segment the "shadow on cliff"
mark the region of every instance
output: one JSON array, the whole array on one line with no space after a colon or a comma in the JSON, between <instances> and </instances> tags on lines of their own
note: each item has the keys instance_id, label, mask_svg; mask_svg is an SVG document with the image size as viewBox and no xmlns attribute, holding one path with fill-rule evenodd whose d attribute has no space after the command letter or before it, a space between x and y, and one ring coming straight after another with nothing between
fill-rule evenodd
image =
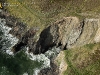
<instances>
[{"instance_id":1,"label":"shadow on cliff","mask_svg":"<svg viewBox=\"0 0 100 75\"><path fill-rule=\"evenodd\" d=\"M37 54L41 53L45 53L48 49L53 47L53 46L56 44L52 42L53 37L49 31L50 31L50 25L49 27L45 29L41 32L40 37L36 45L36 49L33 53Z\"/></svg>"}]
</instances>

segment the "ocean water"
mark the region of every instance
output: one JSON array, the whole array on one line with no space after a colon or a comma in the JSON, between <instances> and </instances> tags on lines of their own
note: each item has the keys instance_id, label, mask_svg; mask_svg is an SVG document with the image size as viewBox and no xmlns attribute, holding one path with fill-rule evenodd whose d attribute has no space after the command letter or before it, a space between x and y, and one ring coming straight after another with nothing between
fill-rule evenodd
<instances>
[{"instance_id":1,"label":"ocean water","mask_svg":"<svg viewBox=\"0 0 100 75\"><path fill-rule=\"evenodd\" d=\"M28 53L27 49L29 49L25 47L22 50L15 54L11 51L11 49L18 41L19 40L15 37L12 36L14 35L9 34L9 31L12 29L6 26L6 22L5 19L1 19L0 17L0 75L37 75L40 70L40 69L48 67L50 67L50 61L44 54L36 55L31 54L33 53Z\"/></svg>"},{"instance_id":2,"label":"ocean water","mask_svg":"<svg viewBox=\"0 0 100 75\"><path fill-rule=\"evenodd\" d=\"M38 74L40 70L45 68L50 67L50 58L51 60L54 56L55 58L58 53L59 53L60 49L55 47L54 48L49 50L44 54L35 55L32 53L28 53L28 47L24 47L22 50L15 54L11 51L12 47L16 44L17 44L18 40L17 38L10 34L9 35L9 30L10 32L11 28L6 26L6 22L5 19L1 18L0 19L0 75L38 75Z\"/></svg>"}]
</instances>

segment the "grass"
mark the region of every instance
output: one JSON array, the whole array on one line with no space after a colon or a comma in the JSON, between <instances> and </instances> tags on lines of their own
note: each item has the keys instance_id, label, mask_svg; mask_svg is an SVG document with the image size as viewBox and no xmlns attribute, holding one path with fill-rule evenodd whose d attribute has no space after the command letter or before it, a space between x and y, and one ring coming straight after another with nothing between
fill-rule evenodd
<instances>
[{"instance_id":1,"label":"grass","mask_svg":"<svg viewBox=\"0 0 100 75\"><path fill-rule=\"evenodd\" d=\"M17 6L11 7L13 6L7 6L6 8L11 14L12 15L16 17L21 19L21 21L27 24L29 28L33 26L37 26L40 27L41 30L40 31L44 29L44 28L57 20L62 19L64 17L72 16L76 16L82 19L86 17L90 17L89 18L93 17L98 14L100 13L100 0L68 0L31 0L33 1L25 0L16 0L16 2L19 5ZM100 61L100 60L98 60L100 56L99 55L96 51L100 51L98 49L100 48L100 44L99 43L97 44L88 44L82 47L77 48L69 50L66 50L65 53L66 57L65 57L68 64L69 65L67 70L65 71L64 75L99 75L100 67L99 69ZM15 3L15 0L7 0L8 3ZM92 15L80 15L80 13L84 13L89 14L89 13Z\"/></svg>"},{"instance_id":2,"label":"grass","mask_svg":"<svg viewBox=\"0 0 100 75\"><path fill-rule=\"evenodd\" d=\"M34 71L35 68L39 68L42 64L42 61L41 63L37 61L34 61L30 60L24 52L25 51L22 51L18 53L14 56L11 56L7 54L0 51L0 75L22 75L27 72L29 75L32 75Z\"/></svg>"},{"instance_id":3,"label":"grass","mask_svg":"<svg viewBox=\"0 0 100 75\"><path fill-rule=\"evenodd\" d=\"M98 44L88 44L82 47L80 47L64 51L66 56L65 57L66 61L68 65L68 67L66 71L65 70L64 75L99 75L100 73L100 43L96 43Z\"/></svg>"},{"instance_id":4,"label":"grass","mask_svg":"<svg viewBox=\"0 0 100 75\"><path fill-rule=\"evenodd\" d=\"M12 15L16 17L21 19L21 21L25 23L30 27L34 26L38 26L42 29L46 26L50 25L53 22L57 20L62 18L63 17L72 16L76 16L80 18L80 17L83 18L83 16L78 13L90 12L94 13L95 12L99 12L100 8L100 1L98 0L87 0L89 1L85 0L76 0L78 1L74 0L31 0L33 1L29 0L31 1L27 0L7 0L7 3L14 4L15 2L15 5L18 4L18 6L6 6L6 8L11 14Z\"/></svg>"}]
</instances>

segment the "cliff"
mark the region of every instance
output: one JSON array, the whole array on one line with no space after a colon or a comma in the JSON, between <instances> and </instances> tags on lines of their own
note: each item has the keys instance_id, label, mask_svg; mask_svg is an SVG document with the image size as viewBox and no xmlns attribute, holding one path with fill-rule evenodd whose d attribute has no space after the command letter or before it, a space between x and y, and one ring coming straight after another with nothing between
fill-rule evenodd
<instances>
[{"instance_id":1,"label":"cliff","mask_svg":"<svg viewBox=\"0 0 100 75\"><path fill-rule=\"evenodd\" d=\"M73 60L71 60L69 56L66 55L69 55L69 52L73 53L73 55L71 56L74 60L75 56L77 59L78 60L74 61L78 63L77 64L75 63L76 66L79 62L76 61L80 61L81 66L78 67L81 67L84 62L84 68L87 67L86 63L87 64L89 59L91 59L91 61L90 62L94 63L94 60L92 60L96 55L93 54L93 50L94 52L98 51L100 45L98 44L100 41L100 35L99 31L100 29L99 18L95 18L89 19L87 18L80 21L77 17L64 17L64 18L53 23L42 31L38 37L38 38L39 39L35 40L36 37L34 36L38 34L33 32L35 31L33 26L33 29L29 29L20 40L18 44L16 44L15 49L16 49L22 46L20 45L23 44L29 47L29 51L33 52L33 54L39 54L44 53L50 49L51 49L56 46L57 47L58 47L62 50L68 50L63 53L64 56L63 57L61 51L60 54L55 58L52 60L51 58L51 68L47 68L40 71L39 75L63 75L64 71L67 71L69 74L70 75L69 71L69 68L68 71L66 70L69 65L69 59L70 61L72 64ZM63 59L58 59L62 56ZM57 61L61 62L58 65ZM74 47L76 49L74 54ZM86 55L86 57L84 56L82 57L81 55ZM79 57L76 57L76 55L79 55ZM82 73L78 72L80 74L84 73L82 71ZM66 62L67 58L68 60L66 64ZM85 60L79 60L82 59L84 59ZM64 64L65 66L61 65ZM72 72L73 74L75 73L73 72ZM85 71L84 74L86 74ZM67 75L66 72L65 75ZM92 43L93 45L90 44ZM85 47L86 44L86 49ZM83 53L85 52L86 54ZM82 54L77 54L80 53ZM91 63L89 63L90 64L91 66ZM68 53L66 53L67 51ZM80 59L78 58L80 57ZM95 61L97 61L96 59ZM89 51L90 50L92 51ZM88 54L89 53L91 54Z\"/></svg>"},{"instance_id":2,"label":"cliff","mask_svg":"<svg viewBox=\"0 0 100 75\"><path fill-rule=\"evenodd\" d=\"M30 47L29 47L34 54L42 53L46 52L49 48L55 47L53 46L60 47L61 49L61 50L73 48L85 45L85 44L94 43L100 42L99 39L100 41L99 35L98 37L99 33L99 29L100 27L99 23L99 19L87 19L87 18L81 21L78 21L80 20L76 17L66 17L62 19L55 22L51 25L44 29L41 33L39 38L34 45L34 48ZM30 36L27 35L27 36L23 38L25 39ZM27 45L29 45L28 42ZM31 39L27 40L28 41Z\"/></svg>"},{"instance_id":3,"label":"cliff","mask_svg":"<svg viewBox=\"0 0 100 75\"><path fill-rule=\"evenodd\" d=\"M39 75L60 75L58 74L64 75L76 75L74 74L83 75L90 75L88 74L98 75L100 70L99 68L97 68L100 64L99 60L100 46L99 41L100 43L100 22L99 24L100 18L100 1L98 0L73 0L48 0L31 0L33 1L24 0L24 2L20 0L16 0L16 2L18 5L19 6L12 7L6 6L5 8L11 13L3 12L0 13L0 17L5 17L7 24L7 26L11 27L13 29L9 32L18 38L19 40L19 42L14 46L12 50L16 53L16 52L20 51L22 47L26 47L25 46L29 48L29 52L33 52L33 54L39 54L44 53L51 49L55 47L60 48L60 50L65 50L65 51L61 51L56 58L52 59L51 60L51 67L49 68L44 69L40 71ZM7 2L13 4L14 2L15 1L7 0ZM61 63L57 63L58 60ZM65 66L63 67L63 65L61 64L65 64ZM64 59L59 59L61 57ZM96 71L96 73L95 73L92 71ZM65 68L66 69L63 69L61 68ZM67 68L68 70L65 71ZM64 71L66 72L63 74ZM16 18L13 17L18 17ZM84 71L82 70L85 69ZM97 62L97 66L96 64ZM93 68L92 66L93 64ZM78 71L77 69L78 67Z\"/></svg>"}]
</instances>

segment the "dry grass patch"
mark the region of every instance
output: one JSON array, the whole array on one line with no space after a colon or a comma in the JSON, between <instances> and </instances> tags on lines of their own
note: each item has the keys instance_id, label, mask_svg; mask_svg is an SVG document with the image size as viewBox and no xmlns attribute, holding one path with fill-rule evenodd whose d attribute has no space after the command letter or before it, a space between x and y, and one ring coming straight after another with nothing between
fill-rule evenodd
<instances>
[{"instance_id":1,"label":"dry grass patch","mask_svg":"<svg viewBox=\"0 0 100 75\"><path fill-rule=\"evenodd\" d=\"M65 56L67 64L68 64L68 68L65 72L64 75L99 75L100 74L99 70L100 72L100 43L96 43L98 44L88 44L82 47L76 48L70 50L66 50L65 53L66 56Z\"/></svg>"}]
</instances>

